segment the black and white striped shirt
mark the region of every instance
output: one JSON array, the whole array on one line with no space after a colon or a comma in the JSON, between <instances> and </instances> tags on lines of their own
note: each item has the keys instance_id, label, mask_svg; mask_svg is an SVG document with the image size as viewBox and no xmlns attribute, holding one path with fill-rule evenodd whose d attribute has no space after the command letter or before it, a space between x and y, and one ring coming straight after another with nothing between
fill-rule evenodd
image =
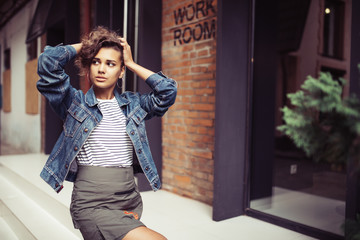
<instances>
[{"instance_id":1,"label":"black and white striped shirt","mask_svg":"<svg viewBox=\"0 0 360 240\"><path fill-rule=\"evenodd\" d=\"M103 116L103 117L98 126L94 128L92 132L78 154L77 159L79 165L85 165L109 167L127 167L132 165L132 161L133 147L130 139L126 131L126 120L125 116L120 108L116 98L109 100L104 100L98 99L99 103L99 108Z\"/></svg>"}]
</instances>

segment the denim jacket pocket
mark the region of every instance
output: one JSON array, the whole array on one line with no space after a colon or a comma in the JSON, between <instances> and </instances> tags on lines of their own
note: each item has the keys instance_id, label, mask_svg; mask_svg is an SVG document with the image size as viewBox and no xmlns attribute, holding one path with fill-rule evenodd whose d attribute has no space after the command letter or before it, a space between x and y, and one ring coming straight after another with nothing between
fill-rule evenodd
<instances>
[{"instance_id":1,"label":"denim jacket pocket","mask_svg":"<svg viewBox=\"0 0 360 240\"><path fill-rule=\"evenodd\" d=\"M137 108L132 112L131 117L136 124L136 125L140 125L140 124L145 118L147 116L147 112L141 108L139 107Z\"/></svg>"},{"instance_id":2,"label":"denim jacket pocket","mask_svg":"<svg viewBox=\"0 0 360 240\"><path fill-rule=\"evenodd\" d=\"M68 113L63 126L64 130L65 136L70 137L74 137L74 136L81 124L89 115L89 113L83 108L75 103L72 103L69 109L68 108Z\"/></svg>"}]
</instances>

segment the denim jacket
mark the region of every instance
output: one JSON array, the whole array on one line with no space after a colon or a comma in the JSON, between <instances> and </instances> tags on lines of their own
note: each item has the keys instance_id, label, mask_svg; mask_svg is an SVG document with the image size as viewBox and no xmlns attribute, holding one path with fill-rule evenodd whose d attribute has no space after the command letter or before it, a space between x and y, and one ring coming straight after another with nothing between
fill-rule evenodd
<instances>
[{"instance_id":1,"label":"denim jacket","mask_svg":"<svg viewBox=\"0 0 360 240\"><path fill-rule=\"evenodd\" d=\"M37 83L37 88L48 100L52 108L64 122L62 131L40 175L57 193L63 188L63 180L74 182L76 178L78 166L77 165L76 156L92 131L102 119L102 115L98 107L98 103L92 87L85 95L81 90L74 89L70 84L70 79L64 70L64 65L76 56L76 51L73 47L68 45L64 46L60 45L55 47L46 46L43 53L39 56L38 65L38 74L41 78ZM127 92L120 94L114 90L115 97L126 118L126 130L132 142L137 159L134 157L134 163L139 163L153 190L158 190L161 186L160 180L150 149L145 127L145 121L155 116L162 116L175 101L177 91L176 82L159 72L150 76L146 81L152 90L152 92L145 94Z\"/></svg>"}]
</instances>

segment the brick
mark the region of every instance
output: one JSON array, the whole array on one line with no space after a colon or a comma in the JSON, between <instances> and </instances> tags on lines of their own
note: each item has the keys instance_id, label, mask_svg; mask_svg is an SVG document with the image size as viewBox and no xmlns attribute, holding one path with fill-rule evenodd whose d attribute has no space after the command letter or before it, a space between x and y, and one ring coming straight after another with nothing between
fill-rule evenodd
<instances>
[{"instance_id":1,"label":"brick","mask_svg":"<svg viewBox=\"0 0 360 240\"><path fill-rule=\"evenodd\" d=\"M195 59L194 58L193 62L195 65L202 64L208 64L215 63L216 60L217 59L212 56L209 57L207 57Z\"/></svg>"},{"instance_id":2,"label":"brick","mask_svg":"<svg viewBox=\"0 0 360 240\"><path fill-rule=\"evenodd\" d=\"M191 95L189 96L195 95L195 90L193 89L178 89L178 93L176 94L181 95L187 96Z\"/></svg>"},{"instance_id":3,"label":"brick","mask_svg":"<svg viewBox=\"0 0 360 240\"><path fill-rule=\"evenodd\" d=\"M191 99L191 103L200 103L201 101L201 96L192 96Z\"/></svg>"},{"instance_id":4,"label":"brick","mask_svg":"<svg viewBox=\"0 0 360 240\"><path fill-rule=\"evenodd\" d=\"M178 88L185 89L190 87L190 82L186 81L180 81L182 82L177 84L179 85ZM181 83L181 87L180 85Z\"/></svg>"},{"instance_id":5,"label":"brick","mask_svg":"<svg viewBox=\"0 0 360 240\"><path fill-rule=\"evenodd\" d=\"M213 64L209 64L207 67L207 70L215 73L216 71L216 64L215 63L211 63Z\"/></svg>"},{"instance_id":6,"label":"brick","mask_svg":"<svg viewBox=\"0 0 360 240\"><path fill-rule=\"evenodd\" d=\"M199 66L196 66L191 68L191 73L198 73L205 72L207 68Z\"/></svg>"},{"instance_id":7,"label":"brick","mask_svg":"<svg viewBox=\"0 0 360 240\"><path fill-rule=\"evenodd\" d=\"M215 110L215 106L212 104L202 104L199 103L191 105L194 107L191 109L195 110L202 111L213 111Z\"/></svg>"},{"instance_id":8,"label":"brick","mask_svg":"<svg viewBox=\"0 0 360 240\"><path fill-rule=\"evenodd\" d=\"M162 64L163 67L166 68L172 69L177 68L186 67L190 67L192 65L191 61L187 60L181 60L183 61L173 62L167 62Z\"/></svg>"},{"instance_id":9,"label":"brick","mask_svg":"<svg viewBox=\"0 0 360 240\"><path fill-rule=\"evenodd\" d=\"M189 184L191 181L190 177L188 176L175 175L174 177L176 181L182 184Z\"/></svg>"},{"instance_id":10,"label":"brick","mask_svg":"<svg viewBox=\"0 0 360 240\"><path fill-rule=\"evenodd\" d=\"M209 54L209 50L208 49L204 49L206 50L199 51L197 54L198 57L202 57L210 55Z\"/></svg>"},{"instance_id":11,"label":"brick","mask_svg":"<svg viewBox=\"0 0 360 240\"><path fill-rule=\"evenodd\" d=\"M206 143L212 143L214 139L213 138L212 136L204 135L195 135L195 134L191 136L191 139L194 141Z\"/></svg>"},{"instance_id":12,"label":"brick","mask_svg":"<svg viewBox=\"0 0 360 240\"><path fill-rule=\"evenodd\" d=\"M188 74L190 71L190 69L188 68L182 68L181 70L181 74Z\"/></svg>"},{"instance_id":13,"label":"brick","mask_svg":"<svg viewBox=\"0 0 360 240\"><path fill-rule=\"evenodd\" d=\"M201 187L207 190L212 190L213 188L213 183L208 181L209 180L205 180L199 179L197 180L200 186L203 186Z\"/></svg>"},{"instance_id":14,"label":"brick","mask_svg":"<svg viewBox=\"0 0 360 240\"><path fill-rule=\"evenodd\" d=\"M196 89L195 92L196 95L213 95L214 93L214 89L212 88L204 88L200 89Z\"/></svg>"},{"instance_id":15,"label":"brick","mask_svg":"<svg viewBox=\"0 0 360 240\"><path fill-rule=\"evenodd\" d=\"M202 150L200 151L193 151L192 154L194 156L208 159L212 159L213 155L211 151Z\"/></svg>"},{"instance_id":16,"label":"brick","mask_svg":"<svg viewBox=\"0 0 360 240\"><path fill-rule=\"evenodd\" d=\"M193 121L193 124L203 126L212 127L214 126L213 121L214 120L208 119L197 119Z\"/></svg>"}]
</instances>

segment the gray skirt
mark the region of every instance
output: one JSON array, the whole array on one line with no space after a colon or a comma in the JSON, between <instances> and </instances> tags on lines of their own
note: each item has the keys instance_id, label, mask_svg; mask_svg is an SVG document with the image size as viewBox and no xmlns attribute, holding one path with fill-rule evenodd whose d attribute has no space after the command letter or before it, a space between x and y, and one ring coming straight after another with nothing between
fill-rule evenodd
<instances>
[{"instance_id":1,"label":"gray skirt","mask_svg":"<svg viewBox=\"0 0 360 240\"><path fill-rule=\"evenodd\" d=\"M94 166L79 166L79 171L74 185L70 210L74 227L80 230L85 240L110 239L122 239L130 230L144 225L140 220L143 207L142 200L134 180L133 168L98 167Z\"/></svg>"}]
</instances>

